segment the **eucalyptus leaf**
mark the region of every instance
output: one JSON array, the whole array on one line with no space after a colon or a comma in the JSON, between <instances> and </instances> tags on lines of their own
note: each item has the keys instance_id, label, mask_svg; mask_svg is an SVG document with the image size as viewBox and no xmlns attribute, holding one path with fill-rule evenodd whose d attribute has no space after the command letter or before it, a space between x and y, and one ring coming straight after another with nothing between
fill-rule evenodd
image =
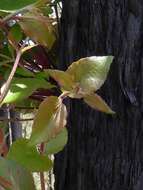
<instances>
[{"instance_id":1,"label":"eucalyptus leaf","mask_svg":"<svg viewBox=\"0 0 143 190\"><path fill-rule=\"evenodd\" d=\"M85 104L86 103L91 107L94 109L104 112L110 114L115 114L115 112L111 110L111 109L106 103L99 95L95 94L91 94L84 97Z\"/></svg>"},{"instance_id":2,"label":"eucalyptus leaf","mask_svg":"<svg viewBox=\"0 0 143 190\"><path fill-rule=\"evenodd\" d=\"M16 162L28 170L32 172L37 172L48 171L52 166L52 162L47 156L39 154L35 146L29 146L28 144L29 140L25 139L18 139L18 140L14 142L10 148L9 152L7 156L8 159Z\"/></svg>"},{"instance_id":3,"label":"eucalyptus leaf","mask_svg":"<svg viewBox=\"0 0 143 190\"><path fill-rule=\"evenodd\" d=\"M14 190L25 190L27 189L32 190L36 190L34 183L33 177L32 177L31 173L27 171L27 170L23 168L15 162L11 160L3 159L5 158L0 157L0 185L5 188L3 189Z\"/></svg>"}]
</instances>

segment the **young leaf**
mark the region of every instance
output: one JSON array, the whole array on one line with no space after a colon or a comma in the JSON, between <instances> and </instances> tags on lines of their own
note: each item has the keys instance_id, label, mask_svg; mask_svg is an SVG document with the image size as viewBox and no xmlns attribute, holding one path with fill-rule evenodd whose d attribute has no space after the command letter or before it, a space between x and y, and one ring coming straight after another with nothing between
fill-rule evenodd
<instances>
[{"instance_id":1,"label":"young leaf","mask_svg":"<svg viewBox=\"0 0 143 190\"><path fill-rule=\"evenodd\" d=\"M48 47L50 50L53 45L56 39L54 33L52 24L51 24L47 18L43 16L39 16L39 17L34 16L32 17L23 17L23 19L21 19L19 23L25 34L35 41L37 43L47 47Z\"/></svg>"},{"instance_id":2,"label":"young leaf","mask_svg":"<svg viewBox=\"0 0 143 190\"><path fill-rule=\"evenodd\" d=\"M34 121L33 126L31 137L29 143L29 145L35 145L40 143L49 141L51 139L57 135L63 128L66 124L67 111L66 108L59 98L55 96L51 96L47 98L40 104L39 109Z\"/></svg>"},{"instance_id":3,"label":"young leaf","mask_svg":"<svg viewBox=\"0 0 143 190\"><path fill-rule=\"evenodd\" d=\"M105 56L101 57L91 56L93 57L89 57L83 58L77 61L72 63L70 67L68 68L66 72L71 75L73 75L76 82L79 83L79 87L83 93L88 94L99 89L103 84L105 81L111 64L113 59L113 56Z\"/></svg>"},{"instance_id":4,"label":"young leaf","mask_svg":"<svg viewBox=\"0 0 143 190\"><path fill-rule=\"evenodd\" d=\"M52 85L45 80L44 79L28 78L14 78L12 82L9 90L8 93L3 102L3 104L6 103L18 102L24 99L25 99L31 95L35 90L39 88L43 88L47 89L52 88Z\"/></svg>"},{"instance_id":5,"label":"young leaf","mask_svg":"<svg viewBox=\"0 0 143 190\"><path fill-rule=\"evenodd\" d=\"M74 85L74 81L72 75L68 74L68 73L63 71L57 70L56 70L49 69L44 71L47 71L52 78L59 84L62 89L66 90L70 90L72 89Z\"/></svg>"},{"instance_id":6,"label":"young leaf","mask_svg":"<svg viewBox=\"0 0 143 190\"><path fill-rule=\"evenodd\" d=\"M25 190L27 189L32 190L36 190L34 183L33 177L32 176L30 172L29 172L13 161L5 159L1 157L0 158L0 186L4 187L5 189L14 190Z\"/></svg>"},{"instance_id":7,"label":"young leaf","mask_svg":"<svg viewBox=\"0 0 143 190\"><path fill-rule=\"evenodd\" d=\"M111 109L106 103L99 95L95 94L90 94L84 97L85 104L86 103L91 107L97 110L110 114L115 114L115 112L111 110Z\"/></svg>"},{"instance_id":8,"label":"young leaf","mask_svg":"<svg viewBox=\"0 0 143 190\"><path fill-rule=\"evenodd\" d=\"M45 149L45 153L49 155L50 154L55 154L62 150L67 143L68 139L68 136L67 129L64 127L60 133L56 136L50 140L49 140L47 144L46 142Z\"/></svg>"},{"instance_id":9,"label":"young leaf","mask_svg":"<svg viewBox=\"0 0 143 190\"><path fill-rule=\"evenodd\" d=\"M0 0L0 11L8 12L12 12L17 10L20 9L24 8L24 7L28 6L37 2L37 0L13 0L15 1L11 0Z\"/></svg>"},{"instance_id":10,"label":"young leaf","mask_svg":"<svg viewBox=\"0 0 143 190\"><path fill-rule=\"evenodd\" d=\"M29 141L26 139L20 139L16 141L15 141L10 148L9 152L7 156L8 159L11 160L15 161L22 166L28 170L32 172L37 172L48 171L52 166L52 162L47 156L41 155L37 152L37 150L35 146L29 146L28 143Z\"/></svg>"}]
</instances>

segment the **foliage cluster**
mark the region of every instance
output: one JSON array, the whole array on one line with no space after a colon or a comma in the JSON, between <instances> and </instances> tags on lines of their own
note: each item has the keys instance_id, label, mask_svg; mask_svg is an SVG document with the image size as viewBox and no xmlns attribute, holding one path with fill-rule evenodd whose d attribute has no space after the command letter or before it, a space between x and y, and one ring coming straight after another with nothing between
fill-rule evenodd
<instances>
[{"instance_id":1,"label":"foliage cluster","mask_svg":"<svg viewBox=\"0 0 143 190\"><path fill-rule=\"evenodd\" d=\"M23 107L35 109L39 107L33 122L32 132L29 139L21 138L12 143L8 151L5 141L5 136L2 128L0 128L0 152L2 156L0 158L0 185L6 189L18 189L23 190L27 189L34 190L35 188L31 173L34 172L43 172L51 169L53 164L49 157L51 154L55 154L63 149L68 139L68 135L66 127L67 113L66 105L64 103L64 98L70 98L83 99L84 102L93 108L109 114L115 114L101 97L95 93L104 83L107 77L113 58L112 56L106 56L98 57L94 56L90 57L82 58L72 63L66 71L57 70L57 66L58 62L57 57L58 29L58 18L54 18L52 15L54 9L57 16L57 6L60 1L40 0L0 0L0 78L1 88L0 105L11 107Z\"/></svg>"}]
</instances>

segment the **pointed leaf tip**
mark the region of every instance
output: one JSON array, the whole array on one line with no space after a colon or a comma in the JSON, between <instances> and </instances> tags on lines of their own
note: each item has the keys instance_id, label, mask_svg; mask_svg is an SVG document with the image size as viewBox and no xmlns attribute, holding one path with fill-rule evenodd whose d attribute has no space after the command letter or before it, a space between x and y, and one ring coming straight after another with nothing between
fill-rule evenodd
<instances>
[{"instance_id":1,"label":"pointed leaf tip","mask_svg":"<svg viewBox=\"0 0 143 190\"><path fill-rule=\"evenodd\" d=\"M115 113L107 104L99 95L95 94L91 94L84 97L84 102L88 104L88 105L94 109L104 112L108 114L115 114Z\"/></svg>"}]
</instances>

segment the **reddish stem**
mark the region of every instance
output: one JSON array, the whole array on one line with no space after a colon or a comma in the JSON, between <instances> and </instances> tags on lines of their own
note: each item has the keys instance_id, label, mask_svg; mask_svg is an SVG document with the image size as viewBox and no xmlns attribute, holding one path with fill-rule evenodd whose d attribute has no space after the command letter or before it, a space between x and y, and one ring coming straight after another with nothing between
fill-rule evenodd
<instances>
[{"instance_id":1,"label":"reddish stem","mask_svg":"<svg viewBox=\"0 0 143 190\"><path fill-rule=\"evenodd\" d=\"M8 91L12 80L15 73L21 57L21 51L18 51L14 65L10 74L7 81L6 82L5 86L0 98L0 104L1 104L7 94Z\"/></svg>"}]
</instances>

